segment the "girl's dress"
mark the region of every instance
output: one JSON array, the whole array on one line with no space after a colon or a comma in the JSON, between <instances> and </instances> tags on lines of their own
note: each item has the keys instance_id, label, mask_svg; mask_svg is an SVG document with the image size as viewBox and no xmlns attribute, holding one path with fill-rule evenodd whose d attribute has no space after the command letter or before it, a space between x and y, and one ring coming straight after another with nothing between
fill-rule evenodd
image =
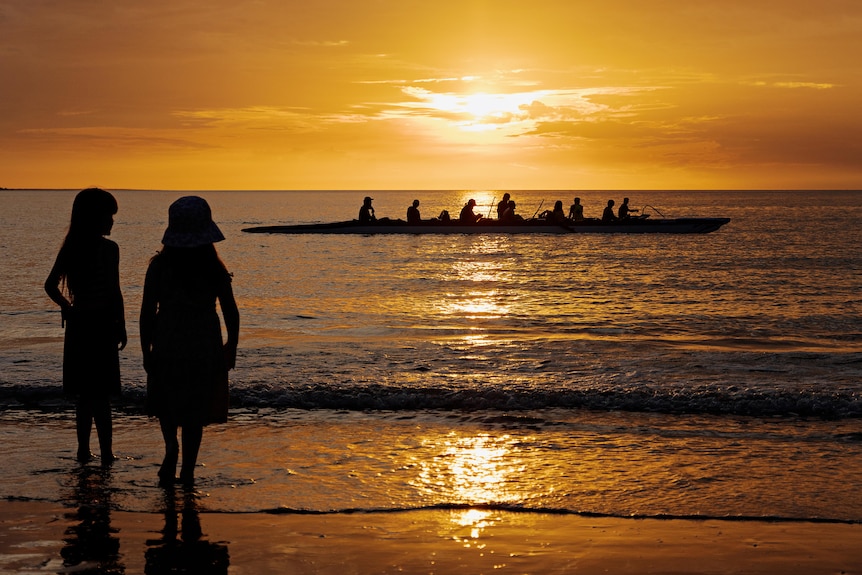
<instances>
[{"instance_id":1,"label":"girl's dress","mask_svg":"<svg viewBox=\"0 0 862 575\"><path fill-rule=\"evenodd\" d=\"M65 394L85 398L104 398L121 393L118 342L124 324L122 297L119 286L119 249L116 243L103 237L87 250L88 256L79 258L72 270L67 253L60 251L57 267L69 269L67 281L72 285L74 296L72 308L64 316L66 326L63 362L63 389Z\"/></svg>"},{"instance_id":2,"label":"girl's dress","mask_svg":"<svg viewBox=\"0 0 862 575\"><path fill-rule=\"evenodd\" d=\"M152 344L152 364L148 372L147 391L147 414L161 417L166 417L180 425L203 425L226 422L228 409L228 372L224 357L221 324L216 308L216 301L219 295L230 289L231 278L226 270L220 270L215 277L207 277L188 269L175 269L167 265L162 255L156 255L147 270L145 290L158 302Z\"/></svg>"}]
</instances>

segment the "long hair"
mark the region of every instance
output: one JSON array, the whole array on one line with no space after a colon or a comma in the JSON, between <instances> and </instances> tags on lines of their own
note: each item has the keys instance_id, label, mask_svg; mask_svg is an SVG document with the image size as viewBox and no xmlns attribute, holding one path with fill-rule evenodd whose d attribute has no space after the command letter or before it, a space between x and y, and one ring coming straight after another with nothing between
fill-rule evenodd
<instances>
[{"instance_id":1,"label":"long hair","mask_svg":"<svg viewBox=\"0 0 862 575\"><path fill-rule=\"evenodd\" d=\"M73 203L69 230L65 241L68 243L70 239L75 240L85 238L100 237L103 231L104 219L117 213L118 209L117 201L111 193L99 188L88 188L78 193Z\"/></svg>"},{"instance_id":2,"label":"long hair","mask_svg":"<svg viewBox=\"0 0 862 575\"><path fill-rule=\"evenodd\" d=\"M99 188L87 188L78 193L73 202L70 225L61 250L63 261L60 278L61 282L61 290L64 286L73 297L77 274L87 264L88 258L92 257L91 250L105 232L105 222L107 218L117 213L118 209L117 201L111 193Z\"/></svg>"}]
</instances>

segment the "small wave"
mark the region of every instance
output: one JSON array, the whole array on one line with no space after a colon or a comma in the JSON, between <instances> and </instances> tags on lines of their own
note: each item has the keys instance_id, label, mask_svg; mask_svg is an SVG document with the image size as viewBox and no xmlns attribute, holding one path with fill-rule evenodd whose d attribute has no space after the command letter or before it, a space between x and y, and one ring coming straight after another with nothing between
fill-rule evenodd
<instances>
[{"instance_id":1,"label":"small wave","mask_svg":"<svg viewBox=\"0 0 862 575\"><path fill-rule=\"evenodd\" d=\"M686 389L661 389L640 385L607 387L547 388L539 390L527 387L493 385L456 388L421 387L345 382L336 384L299 386L294 385L248 384L231 388L231 407L247 409L319 409L357 411L469 411L490 410L516 412L549 409L579 409L655 413L754 416L808 416L829 419L862 418L862 392L849 389L747 389L734 386L705 386ZM24 409L63 410L71 407L71 401L63 396L58 386L38 385L0 385L0 409ZM126 390L115 406L131 412L141 411L146 394L142 387L134 387Z\"/></svg>"},{"instance_id":2,"label":"small wave","mask_svg":"<svg viewBox=\"0 0 862 575\"><path fill-rule=\"evenodd\" d=\"M741 389L733 387L707 387L687 389L659 389L646 386L632 386L535 389L530 387L508 387L498 386L455 388L416 388L407 386L349 383L336 385L301 387L250 386L232 390L232 406L248 408L266 407L311 409L408 411L421 410L468 410L529 411L547 409L586 409L679 414L683 413L725 415L766 416L786 415L831 418L850 418L862 416L862 393L821 390Z\"/></svg>"},{"instance_id":3,"label":"small wave","mask_svg":"<svg viewBox=\"0 0 862 575\"><path fill-rule=\"evenodd\" d=\"M587 512L556 508L528 507L517 505L493 503L479 504L461 504L446 503L425 506L386 508L350 508L327 510L315 510L280 507L272 509L261 509L260 513L283 515L334 515L406 513L420 511L452 511L475 510L497 512L536 514L567 515L594 518L610 518L643 520L647 519L667 521L673 520L692 521L760 522L785 523L845 524L850 525L862 524L862 520L819 517L725 515L648 514L619 514Z\"/></svg>"},{"instance_id":4,"label":"small wave","mask_svg":"<svg viewBox=\"0 0 862 575\"><path fill-rule=\"evenodd\" d=\"M239 511L207 509L209 514L238 515L247 515L257 513L275 515L320 516L394 514L429 511L448 511L453 512L473 510L504 513L570 516L589 518L629 519L628 520L745 522L830 524L843 525L862 525L862 520L827 517L806 517L766 515L668 514L624 514L591 512L549 507L530 507L519 505L500 503L442 503L407 507L373 507L365 508L357 507L323 510L284 507L268 508L251 511ZM2 499L9 502L32 502L57 503L54 498L11 495Z\"/></svg>"}]
</instances>

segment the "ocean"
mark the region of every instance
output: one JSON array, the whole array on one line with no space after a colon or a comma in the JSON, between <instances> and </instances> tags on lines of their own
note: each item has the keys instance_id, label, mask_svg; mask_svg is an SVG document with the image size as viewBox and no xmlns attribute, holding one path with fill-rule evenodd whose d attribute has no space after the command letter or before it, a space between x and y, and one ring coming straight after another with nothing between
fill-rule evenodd
<instances>
[{"instance_id":1,"label":"ocean","mask_svg":"<svg viewBox=\"0 0 862 575\"><path fill-rule=\"evenodd\" d=\"M216 246L233 276L242 323L237 369L231 372L231 420L205 429L198 483L204 509L216 512L332 513L424 509L491 509L613 516L862 522L862 230L862 191L510 191L524 217L579 195L588 217L598 217L608 199L623 200L658 217L721 216L732 222L708 235L480 235L414 236L274 235L242 233L247 226L354 219L365 195L373 196L377 217L402 218L415 198L424 218L458 210L471 196L488 213L502 191L201 191L227 239ZM75 455L74 412L61 393L62 331L59 312L41 289L66 230L75 191L0 191L0 452L4 461L0 496L8 500L71 501L82 476ZM115 450L120 459L112 468L111 507L123 511L154 511L163 503L155 478L163 450L157 423L142 415L145 381L136 329L146 263L159 249L169 204L187 191L114 191L120 205L111 237L121 248L121 277L130 342L121 355L124 394L115 408Z\"/></svg>"}]
</instances>

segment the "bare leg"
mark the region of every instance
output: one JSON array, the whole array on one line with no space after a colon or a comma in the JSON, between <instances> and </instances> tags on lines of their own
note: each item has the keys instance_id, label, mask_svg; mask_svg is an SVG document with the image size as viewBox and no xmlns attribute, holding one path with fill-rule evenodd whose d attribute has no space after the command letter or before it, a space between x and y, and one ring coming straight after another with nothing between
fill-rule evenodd
<instances>
[{"instance_id":1,"label":"bare leg","mask_svg":"<svg viewBox=\"0 0 862 575\"><path fill-rule=\"evenodd\" d=\"M106 398L102 399L98 399L93 401L93 415L96 427L100 445L101 462L103 466L110 465L115 460L112 448L112 417L110 401Z\"/></svg>"},{"instance_id":2,"label":"bare leg","mask_svg":"<svg viewBox=\"0 0 862 575\"><path fill-rule=\"evenodd\" d=\"M165 456L158 474L162 485L170 485L174 484L176 467L179 455L179 444L177 438L177 433L178 427L171 417L160 417L160 425L165 445Z\"/></svg>"},{"instance_id":3,"label":"bare leg","mask_svg":"<svg viewBox=\"0 0 862 575\"><path fill-rule=\"evenodd\" d=\"M194 482L194 470L202 439L203 427L200 425L184 425L182 428L182 464L180 478L184 485L191 486Z\"/></svg>"},{"instance_id":4,"label":"bare leg","mask_svg":"<svg viewBox=\"0 0 862 575\"><path fill-rule=\"evenodd\" d=\"M89 399L85 398L79 398L76 405L76 417L77 453L77 460L82 463L89 461L92 457L89 446L93 415L91 403Z\"/></svg>"}]
</instances>

